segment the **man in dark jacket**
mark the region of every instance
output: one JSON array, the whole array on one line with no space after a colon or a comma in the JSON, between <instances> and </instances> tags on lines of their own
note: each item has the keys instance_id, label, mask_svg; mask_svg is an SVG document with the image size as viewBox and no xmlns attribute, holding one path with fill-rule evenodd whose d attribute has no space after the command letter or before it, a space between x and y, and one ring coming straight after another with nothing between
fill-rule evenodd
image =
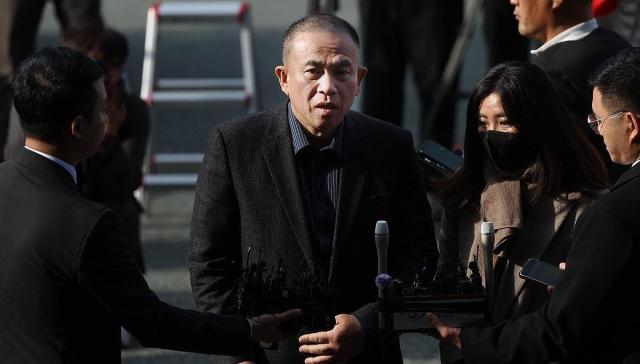
<instances>
[{"instance_id":1,"label":"man in dark jacket","mask_svg":"<svg viewBox=\"0 0 640 364\"><path fill-rule=\"evenodd\" d=\"M161 302L149 288L120 233L120 224L113 211L82 198L77 188L76 164L96 152L105 135L106 95L102 72L95 62L81 53L67 48L46 48L21 63L13 83L13 100L26 136L26 143L15 159L0 165L0 362L4 364L25 363L120 363L120 324L147 346L205 353L239 353L251 345L250 339L273 341L283 337L277 327L277 323L300 313L292 311L279 315L247 320L243 317L206 314L177 308Z\"/></svg>"},{"instance_id":2,"label":"man in dark jacket","mask_svg":"<svg viewBox=\"0 0 640 364\"><path fill-rule=\"evenodd\" d=\"M591 88L588 82L589 76L602 63L630 45L623 37L608 29L599 27L592 14L591 0L510 0L515 7L514 13L517 20L520 34L543 43L541 47L531 51L531 61L549 74L563 101L578 123L588 134L592 142L599 150L603 159L608 163L610 179L613 183L626 169L610 162L601 139L589 132L586 127L586 117L591 111Z\"/></svg>"},{"instance_id":3,"label":"man in dark jacket","mask_svg":"<svg viewBox=\"0 0 640 364\"><path fill-rule=\"evenodd\" d=\"M202 167L197 183L191 234L190 264L192 286L198 308L217 313L234 312L237 306L237 282L244 264L255 263L260 256L269 266L285 268L291 286L301 277L313 275L318 287L331 294L320 305L336 322L311 331L321 330L280 344L277 350L253 350L235 358L216 358L216 362L237 362L303 363L305 354L310 362L348 361L362 363L378 362L386 354L387 363L402 362L398 342L381 351L378 338L378 316L374 305L367 305L378 297L374 281L377 274L374 228L377 220L387 220L390 228L390 272L398 276L411 279L426 257L434 270L437 254L429 209L422 187L418 162L410 133L398 127L349 110L367 70L359 64L358 36L350 24L333 15L313 15L294 22L286 33L283 45L283 64L274 69L282 90L290 101L281 107L221 124L210 131Z\"/></svg>"}]
</instances>

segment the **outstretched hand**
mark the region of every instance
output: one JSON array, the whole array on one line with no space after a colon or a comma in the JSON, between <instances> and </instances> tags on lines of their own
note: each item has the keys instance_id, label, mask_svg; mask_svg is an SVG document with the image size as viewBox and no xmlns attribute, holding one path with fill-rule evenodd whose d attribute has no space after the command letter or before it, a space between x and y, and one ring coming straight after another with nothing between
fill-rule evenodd
<instances>
[{"instance_id":1,"label":"outstretched hand","mask_svg":"<svg viewBox=\"0 0 640 364\"><path fill-rule=\"evenodd\" d=\"M431 313L427 313L426 317L431 323L436 330L437 334L436 338L441 341L455 346L459 349L461 349L460 332L461 332L460 328L450 327L445 325L435 314Z\"/></svg>"},{"instance_id":2,"label":"outstretched hand","mask_svg":"<svg viewBox=\"0 0 640 364\"><path fill-rule=\"evenodd\" d=\"M304 335L299 338L300 344L299 352L313 355L305 359L305 364L312 364L329 363L339 361L346 361L357 355L364 348L364 334L359 322L354 316L347 314L340 314L335 317L336 323L332 330L324 332L318 332Z\"/></svg>"},{"instance_id":3,"label":"outstretched hand","mask_svg":"<svg viewBox=\"0 0 640 364\"><path fill-rule=\"evenodd\" d=\"M279 325L287 321L292 320L301 316L303 312L299 309L293 309L281 313L271 314L264 314L257 317L248 318L251 325L251 339L253 340L267 342L275 342L284 339L291 334L284 333L280 328Z\"/></svg>"}]
</instances>

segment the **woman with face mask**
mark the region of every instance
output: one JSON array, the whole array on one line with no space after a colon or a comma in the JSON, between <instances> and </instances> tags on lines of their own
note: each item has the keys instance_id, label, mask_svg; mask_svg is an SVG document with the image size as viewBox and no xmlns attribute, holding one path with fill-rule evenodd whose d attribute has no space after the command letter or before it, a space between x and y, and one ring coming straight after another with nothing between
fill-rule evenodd
<instances>
[{"instance_id":1,"label":"woman with face mask","mask_svg":"<svg viewBox=\"0 0 640 364\"><path fill-rule=\"evenodd\" d=\"M587 128L571 118L558 97L545 73L534 65L520 62L509 62L493 67L476 85L468 105L464 152L464 164L444 186L441 192L444 211L439 240L440 255L439 274L476 260L480 267L480 273L484 273L484 257L480 239L480 226L483 221L491 221L495 228L494 269L495 303L493 318L497 320L515 317L538 309L550 298L547 288L540 284L526 281L517 275L528 258L537 258L555 266L564 261L572 243L571 236L576 220L582 212L608 185L605 165L586 137Z\"/></svg>"}]
</instances>

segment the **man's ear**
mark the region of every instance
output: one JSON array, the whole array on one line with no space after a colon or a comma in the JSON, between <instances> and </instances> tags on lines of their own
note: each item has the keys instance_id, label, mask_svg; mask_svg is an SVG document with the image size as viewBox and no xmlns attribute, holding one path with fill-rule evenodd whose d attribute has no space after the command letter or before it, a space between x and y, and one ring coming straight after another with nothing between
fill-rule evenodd
<instances>
[{"instance_id":1,"label":"man's ear","mask_svg":"<svg viewBox=\"0 0 640 364\"><path fill-rule=\"evenodd\" d=\"M84 136L84 132L86 125L86 120L84 116L79 115L74 118L70 124L70 128L71 134L74 138L80 139Z\"/></svg>"},{"instance_id":2,"label":"man's ear","mask_svg":"<svg viewBox=\"0 0 640 364\"><path fill-rule=\"evenodd\" d=\"M276 78L277 76L282 91L285 95L289 96L288 70L287 70L286 66L282 65L278 65L280 66L276 66L275 70Z\"/></svg>"},{"instance_id":3,"label":"man's ear","mask_svg":"<svg viewBox=\"0 0 640 364\"><path fill-rule=\"evenodd\" d=\"M625 117L626 127L628 128L629 142L632 143L640 143L640 115L632 112L626 112Z\"/></svg>"},{"instance_id":4,"label":"man's ear","mask_svg":"<svg viewBox=\"0 0 640 364\"><path fill-rule=\"evenodd\" d=\"M360 66L359 68L358 66L357 77L357 81L356 96L359 95L361 88L362 81L363 81L368 72L368 70L366 67Z\"/></svg>"}]
</instances>

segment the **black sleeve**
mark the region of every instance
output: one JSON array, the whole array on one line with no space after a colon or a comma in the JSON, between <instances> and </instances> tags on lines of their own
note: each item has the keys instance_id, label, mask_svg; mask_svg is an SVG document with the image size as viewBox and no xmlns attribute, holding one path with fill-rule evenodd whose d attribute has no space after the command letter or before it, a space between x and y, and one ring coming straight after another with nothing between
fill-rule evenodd
<instances>
[{"instance_id":1,"label":"black sleeve","mask_svg":"<svg viewBox=\"0 0 640 364\"><path fill-rule=\"evenodd\" d=\"M243 317L218 315L177 308L164 303L151 291L131 255L127 244L119 233L119 219L109 210L99 219L87 238L80 258L78 270L79 282L90 292L145 346L203 353L220 353L233 354L243 351L249 345L250 327L247 320Z\"/></svg>"},{"instance_id":2,"label":"black sleeve","mask_svg":"<svg viewBox=\"0 0 640 364\"><path fill-rule=\"evenodd\" d=\"M586 212L577 224L575 241L566 263L567 267L565 275L548 302L540 310L511 321L506 321L492 327L483 327L463 329L461 334L462 348L467 363L536 363L560 361L572 352L578 352L585 349L580 344L587 335L594 335L596 330L588 329L595 327L607 327L608 316L597 312L618 288L623 289L629 287L615 287L628 272L623 273L632 257L633 241L627 228L617 219L605 211L593 207ZM603 333L607 335L607 329Z\"/></svg>"}]
</instances>

